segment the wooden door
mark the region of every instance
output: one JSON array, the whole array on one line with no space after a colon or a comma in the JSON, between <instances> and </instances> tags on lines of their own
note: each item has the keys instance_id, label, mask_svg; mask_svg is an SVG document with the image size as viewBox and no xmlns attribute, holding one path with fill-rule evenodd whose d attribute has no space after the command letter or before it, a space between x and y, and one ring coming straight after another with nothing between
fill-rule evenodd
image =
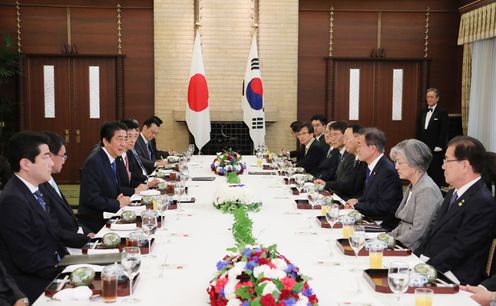
<instances>
[{"instance_id":1,"label":"wooden door","mask_svg":"<svg viewBox=\"0 0 496 306\"><path fill-rule=\"evenodd\" d=\"M416 117L422 89L421 78L422 65L421 61L396 60L392 61L382 60L337 60L332 63L330 74L332 87L329 95L332 113L327 115L334 120L345 120L352 124L357 123L369 127L376 127L384 131L387 139L386 146L386 151L403 139L415 137ZM355 106L356 110L349 111Z\"/></svg>"},{"instance_id":2,"label":"wooden door","mask_svg":"<svg viewBox=\"0 0 496 306\"><path fill-rule=\"evenodd\" d=\"M64 57L36 56L26 58L25 80L24 128L36 131L50 130L60 134L65 138L68 158L60 174L55 176L59 183L79 183L79 170L87 156L99 141L99 128L104 121L116 120L116 84L115 59L110 57ZM53 99L50 98L50 74L53 74ZM90 114L90 94L95 93L91 101L95 101L92 114ZM93 71L93 85L90 85L90 70ZM50 106L49 101L53 101L53 107Z\"/></svg>"}]
</instances>

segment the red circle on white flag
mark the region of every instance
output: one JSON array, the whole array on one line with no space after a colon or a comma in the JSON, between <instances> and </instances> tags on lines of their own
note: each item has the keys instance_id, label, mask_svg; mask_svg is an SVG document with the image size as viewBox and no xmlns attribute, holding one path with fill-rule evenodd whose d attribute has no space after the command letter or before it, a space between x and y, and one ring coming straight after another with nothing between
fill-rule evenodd
<instances>
[{"instance_id":1,"label":"red circle on white flag","mask_svg":"<svg viewBox=\"0 0 496 306\"><path fill-rule=\"evenodd\" d=\"M204 75L200 74L194 74L190 79L188 90L188 104L190 109L197 112L203 111L204 109L208 107L208 89L206 79Z\"/></svg>"}]
</instances>

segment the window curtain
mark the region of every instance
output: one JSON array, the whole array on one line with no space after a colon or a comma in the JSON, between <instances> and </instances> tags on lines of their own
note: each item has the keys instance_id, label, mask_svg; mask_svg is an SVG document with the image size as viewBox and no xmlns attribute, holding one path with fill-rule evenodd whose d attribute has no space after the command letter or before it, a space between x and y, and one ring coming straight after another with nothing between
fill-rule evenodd
<instances>
[{"instance_id":1,"label":"window curtain","mask_svg":"<svg viewBox=\"0 0 496 306\"><path fill-rule=\"evenodd\" d=\"M480 140L489 151L496 151L496 84L496 38L476 41L472 43L472 61L471 78L468 126L467 134Z\"/></svg>"}]
</instances>

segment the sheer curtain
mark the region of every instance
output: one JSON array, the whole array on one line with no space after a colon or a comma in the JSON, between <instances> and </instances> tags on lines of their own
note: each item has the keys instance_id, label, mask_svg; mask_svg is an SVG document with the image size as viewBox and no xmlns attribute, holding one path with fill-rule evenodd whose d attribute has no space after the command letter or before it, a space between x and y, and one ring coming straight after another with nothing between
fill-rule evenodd
<instances>
[{"instance_id":1,"label":"sheer curtain","mask_svg":"<svg viewBox=\"0 0 496 306\"><path fill-rule=\"evenodd\" d=\"M481 40L473 42L472 57L472 65L468 125L467 134L480 140L489 151L496 151L496 38L491 39Z\"/></svg>"}]
</instances>

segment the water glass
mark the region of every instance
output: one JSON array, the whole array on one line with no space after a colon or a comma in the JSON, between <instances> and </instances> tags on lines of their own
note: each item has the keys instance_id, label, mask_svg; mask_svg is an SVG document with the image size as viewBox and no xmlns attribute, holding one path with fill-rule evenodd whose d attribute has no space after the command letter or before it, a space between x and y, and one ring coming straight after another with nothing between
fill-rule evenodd
<instances>
[{"instance_id":1,"label":"water glass","mask_svg":"<svg viewBox=\"0 0 496 306\"><path fill-rule=\"evenodd\" d=\"M139 247L125 247L122 252L121 263L129 279L130 293L130 302L135 304L138 300L134 298L133 293L133 280L139 270L141 263L141 256Z\"/></svg>"},{"instance_id":2,"label":"water glass","mask_svg":"<svg viewBox=\"0 0 496 306\"><path fill-rule=\"evenodd\" d=\"M408 263L399 261L397 262L392 262L388 270L388 283L390 288L395 295L399 305L401 294L407 290L409 282L409 276L410 272Z\"/></svg>"},{"instance_id":3,"label":"water glass","mask_svg":"<svg viewBox=\"0 0 496 306\"><path fill-rule=\"evenodd\" d=\"M154 212L150 210L148 210L143 213L142 218L142 229L145 233L147 235L148 241L148 245L149 253L152 257L156 257L155 256L152 252L151 245L151 237L155 232L158 226L158 224L156 216Z\"/></svg>"}]
</instances>

